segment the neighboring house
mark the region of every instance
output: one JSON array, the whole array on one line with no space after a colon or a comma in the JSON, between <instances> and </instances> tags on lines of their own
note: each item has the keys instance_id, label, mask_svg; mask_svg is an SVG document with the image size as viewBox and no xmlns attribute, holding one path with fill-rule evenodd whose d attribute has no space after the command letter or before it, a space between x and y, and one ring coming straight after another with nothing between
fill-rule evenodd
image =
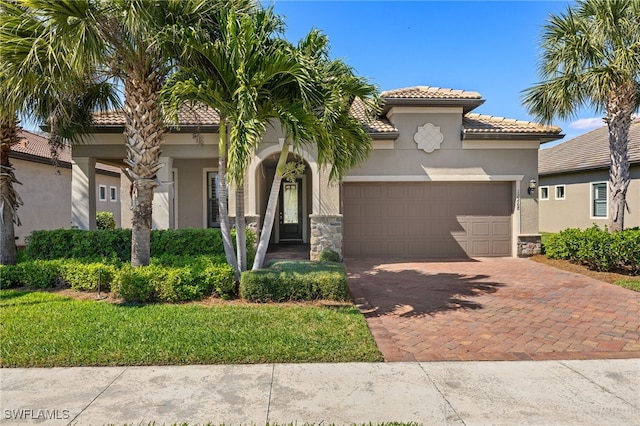
<instances>
[{"instance_id":1,"label":"neighboring house","mask_svg":"<svg viewBox=\"0 0 640 426\"><path fill-rule=\"evenodd\" d=\"M37 134L22 130L19 135L21 139L19 143L13 146L10 155L17 179L22 185L16 184L16 189L25 204L18 209L18 215L23 225L14 227L18 246L24 246L26 237L34 230L47 230L71 227L71 150L67 147L59 153L58 169L52 164L50 147L46 138ZM118 168L98 163L95 175L95 185L96 211L112 211L118 227L120 223L120 172Z\"/></svg>"},{"instance_id":2,"label":"neighboring house","mask_svg":"<svg viewBox=\"0 0 640 426\"><path fill-rule=\"evenodd\" d=\"M540 217L540 230L544 232L556 232L569 228L579 228L584 229L596 225L603 227L609 224L608 209L609 191L608 186L610 162L608 132L607 127L602 127L550 148L539 150L539 178L538 193ZM625 228L640 226L640 119L635 119L631 126L628 147L631 181L627 191L627 198L628 209L625 213L624 224Z\"/></svg>"},{"instance_id":3,"label":"neighboring house","mask_svg":"<svg viewBox=\"0 0 640 426\"><path fill-rule=\"evenodd\" d=\"M295 182L284 182L272 243L295 241L310 243L312 259L323 249L333 249L348 257L386 257L455 258L471 256L516 256L539 240L537 199L527 193L530 180L537 179L538 144L560 138L560 129L527 122L470 113L485 101L475 92L427 87L413 87L381 93L385 106L377 120L363 122L373 139L373 151L365 163L349 172L342 182L335 184L328 182L329 171L319 167L314 149L302 149L297 153L307 167ZM217 209L213 184L217 167L219 118L215 111L204 108L196 112L180 114L180 129L170 128L163 144L161 161L164 165L157 177L164 184L156 188L153 209L153 228L218 227ZM126 155L123 133L124 116L119 112L106 112L96 116L96 131L90 144L73 148L73 192L74 224L82 228L91 228L93 190L88 187L95 160L121 164ZM284 139L277 127L266 133L245 178L247 222L259 229L265 211L270 186ZM129 200L128 193L123 192L123 223ZM354 104L353 113L363 120L361 104ZM234 211L234 197L230 196L230 212Z\"/></svg>"}]
</instances>

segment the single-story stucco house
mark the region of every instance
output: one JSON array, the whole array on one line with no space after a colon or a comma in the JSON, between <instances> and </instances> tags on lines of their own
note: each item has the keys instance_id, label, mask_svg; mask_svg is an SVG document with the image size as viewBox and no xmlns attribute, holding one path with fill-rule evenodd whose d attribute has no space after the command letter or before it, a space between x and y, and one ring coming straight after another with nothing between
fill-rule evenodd
<instances>
[{"instance_id":1,"label":"single-story stucco house","mask_svg":"<svg viewBox=\"0 0 640 426\"><path fill-rule=\"evenodd\" d=\"M16 179L23 184L14 186L24 203L18 210L18 215L23 225L15 227L16 245L25 246L25 239L33 230L71 229L71 150L68 146L61 150L57 169L52 163L52 157L47 138L22 129L19 134L20 142L12 146L10 158L15 170ZM95 170L94 195L96 199L96 210L113 212L116 226L120 226L120 168L97 163Z\"/></svg>"},{"instance_id":2,"label":"single-story stucco house","mask_svg":"<svg viewBox=\"0 0 640 426\"><path fill-rule=\"evenodd\" d=\"M540 150L539 159L539 192L540 230L544 232L556 232L569 228L578 228L585 229L595 224L601 227L609 225L608 210L609 191L608 186L610 162L608 132L607 127L602 127L552 147ZM640 226L640 119L636 118L631 125L628 146L631 181L627 191L628 210L625 214L624 224L626 228Z\"/></svg>"},{"instance_id":3,"label":"single-story stucco house","mask_svg":"<svg viewBox=\"0 0 640 426\"><path fill-rule=\"evenodd\" d=\"M374 149L366 162L348 173L340 183L328 182L329 171L319 168L315 149L303 149L296 153L306 166L305 171L295 182L284 182L272 243L295 241L310 243L312 259L323 249L332 249L347 257L384 257L451 258L482 256L516 256L531 249L531 242L539 241L537 196L527 193L531 180L537 180L538 149L541 143L561 138L560 129L528 122L471 113L485 101L478 92L419 86L383 92L384 108L376 120L363 122L372 137ZM153 228L214 227L218 225L213 184L217 167L219 118L215 111L202 109L197 112L181 113L179 129L170 128L163 145L161 161L164 165L157 177L164 184L156 189L154 197ZM73 149L73 222L80 228L91 229L95 203L90 184L96 160L118 166L126 156L123 133L124 116L119 112L107 112L96 115L96 129L90 143ZM283 143L283 135L276 126L266 133L247 172L245 183L247 222L260 229L277 159ZM128 192L122 191L122 224L128 223ZM363 116L357 102L352 111L358 118ZM234 197L230 196L230 213L234 211Z\"/></svg>"}]
</instances>

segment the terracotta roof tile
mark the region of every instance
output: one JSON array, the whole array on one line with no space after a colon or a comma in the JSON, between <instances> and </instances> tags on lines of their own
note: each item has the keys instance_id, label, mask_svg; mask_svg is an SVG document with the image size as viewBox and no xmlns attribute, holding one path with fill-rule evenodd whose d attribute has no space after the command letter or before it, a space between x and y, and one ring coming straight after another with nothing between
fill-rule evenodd
<instances>
[{"instance_id":1,"label":"terracotta roof tile","mask_svg":"<svg viewBox=\"0 0 640 426\"><path fill-rule=\"evenodd\" d=\"M220 119L218 112L211 108L205 106L201 106L193 109L186 107L181 108L179 112L179 121L181 126L215 126L219 125ZM98 127L105 126L123 126L125 122L125 117L122 110L107 111L99 112L94 115L94 125Z\"/></svg>"},{"instance_id":2,"label":"terracotta roof tile","mask_svg":"<svg viewBox=\"0 0 640 426\"><path fill-rule=\"evenodd\" d=\"M48 160L52 158L51 150L48 143L48 139L44 136L24 130L19 131L19 142L11 147L11 151L33 157ZM59 161L62 166L70 167L72 157L71 152L71 148L67 145L59 152ZM121 173L118 167L97 163L95 167L99 170L117 173Z\"/></svg>"},{"instance_id":3,"label":"terracotta roof tile","mask_svg":"<svg viewBox=\"0 0 640 426\"><path fill-rule=\"evenodd\" d=\"M386 117L378 117L374 119L366 117L365 115L363 102L358 97L352 105L351 110L352 115L363 123L369 133L373 134L394 133L398 133L398 129L393 126Z\"/></svg>"},{"instance_id":4,"label":"terracotta roof tile","mask_svg":"<svg viewBox=\"0 0 640 426\"><path fill-rule=\"evenodd\" d=\"M549 134L559 135L561 131L560 127L542 125L534 122L510 119L488 115L484 115L473 113L468 113L463 118L463 131L465 134L474 133L526 133Z\"/></svg>"},{"instance_id":5,"label":"terracotta roof tile","mask_svg":"<svg viewBox=\"0 0 640 426\"><path fill-rule=\"evenodd\" d=\"M427 86L415 86L413 87L403 88L386 91L381 93L381 98L410 99L482 99L481 95L477 92Z\"/></svg>"},{"instance_id":6,"label":"terracotta roof tile","mask_svg":"<svg viewBox=\"0 0 640 426\"><path fill-rule=\"evenodd\" d=\"M608 136L608 130L606 126L594 130L552 147L539 150L539 174L543 175L590 169L609 168L610 162ZM629 136L628 149L630 164L640 164L640 118L636 118L631 125Z\"/></svg>"}]
</instances>

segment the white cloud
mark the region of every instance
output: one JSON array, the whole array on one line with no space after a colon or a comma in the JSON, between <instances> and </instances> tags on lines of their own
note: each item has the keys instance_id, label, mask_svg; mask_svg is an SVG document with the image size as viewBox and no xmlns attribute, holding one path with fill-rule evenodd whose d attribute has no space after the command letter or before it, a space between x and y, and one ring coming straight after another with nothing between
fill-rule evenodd
<instances>
[{"instance_id":1,"label":"white cloud","mask_svg":"<svg viewBox=\"0 0 640 426\"><path fill-rule=\"evenodd\" d=\"M574 121L569 124L570 128L578 130L591 130L599 127L603 127L605 124L601 117L594 117L592 118L582 118Z\"/></svg>"}]
</instances>

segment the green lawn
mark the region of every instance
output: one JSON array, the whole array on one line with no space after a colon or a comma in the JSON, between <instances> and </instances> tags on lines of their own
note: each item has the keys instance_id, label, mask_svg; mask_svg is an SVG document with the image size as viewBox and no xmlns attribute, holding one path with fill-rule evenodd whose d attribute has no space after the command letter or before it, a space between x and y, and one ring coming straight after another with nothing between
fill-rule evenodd
<instances>
[{"instance_id":1,"label":"green lawn","mask_svg":"<svg viewBox=\"0 0 640 426\"><path fill-rule=\"evenodd\" d=\"M355 306L327 306L229 305L208 307L194 304L176 305L119 305L96 301L81 301L51 293L1 290L0 297L0 365L6 367L97 366L134 365L246 363L382 361L382 356L376 347L363 317Z\"/></svg>"},{"instance_id":2,"label":"green lawn","mask_svg":"<svg viewBox=\"0 0 640 426\"><path fill-rule=\"evenodd\" d=\"M622 279L615 281L614 285L615 284L622 287L636 291L640 292L640 279L636 278L629 278L627 279Z\"/></svg>"}]
</instances>

